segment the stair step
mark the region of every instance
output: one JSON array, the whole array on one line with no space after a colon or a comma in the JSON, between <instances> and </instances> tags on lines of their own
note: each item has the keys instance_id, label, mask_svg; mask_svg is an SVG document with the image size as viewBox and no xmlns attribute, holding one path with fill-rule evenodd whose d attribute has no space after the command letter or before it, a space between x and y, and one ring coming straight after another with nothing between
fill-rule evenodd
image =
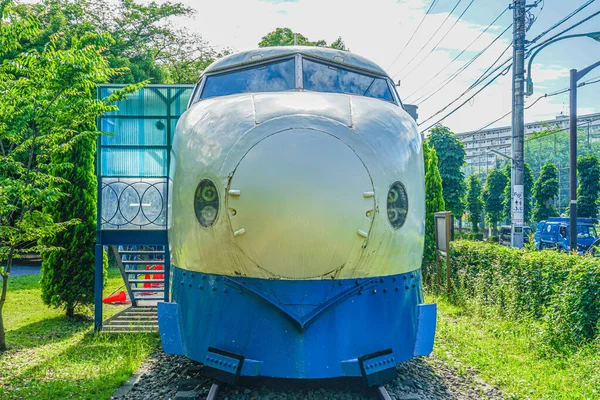
<instances>
[{"instance_id":1,"label":"stair step","mask_svg":"<svg viewBox=\"0 0 600 400\"><path fill-rule=\"evenodd\" d=\"M164 296L135 296L135 300L164 300Z\"/></svg>"},{"instance_id":2,"label":"stair step","mask_svg":"<svg viewBox=\"0 0 600 400\"><path fill-rule=\"evenodd\" d=\"M118 250L119 254L163 254L166 252L164 251L158 251L140 250Z\"/></svg>"},{"instance_id":3,"label":"stair step","mask_svg":"<svg viewBox=\"0 0 600 400\"><path fill-rule=\"evenodd\" d=\"M133 287L131 288L132 292L164 292L164 287L145 288L141 287Z\"/></svg>"},{"instance_id":4,"label":"stair step","mask_svg":"<svg viewBox=\"0 0 600 400\"><path fill-rule=\"evenodd\" d=\"M103 331L128 332L132 332L149 331L154 332L158 331L158 325L147 325L121 326L107 325L103 327Z\"/></svg>"},{"instance_id":5,"label":"stair step","mask_svg":"<svg viewBox=\"0 0 600 400\"><path fill-rule=\"evenodd\" d=\"M158 326L158 322L150 321L143 321L121 320L113 320L107 325L110 326L136 326L151 327Z\"/></svg>"},{"instance_id":6,"label":"stair step","mask_svg":"<svg viewBox=\"0 0 600 400\"><path fill-rule=\"evenodd\" d=\"M125 273L130 274L141 274L139 275L148 274L164 274L164 270L146 270L137 269L133 270L125 270Z\"/></svg>"},{"instance_id":7,"label":"stair step","mask_svg":"<svg viewBox=\"0 0 600 400\"><path fill-rule=\"evenodd\" d=\"M164 279L128 279L129 283L164 283Z\"/></svg>"},{"instance_id":8,"label":"stair step","mask_svg":"<svg viewBox=\"0 0 600 400\"><path fill-rule=\"evenodd\" d=\"M158 317L156 316L133 316L127 315L129 316L119 317L112 320L113 321L126 321L143 322L147 321L150 322L157 321Z\"/></svg>"},{"instance_id":9,"label":"stair step","mask_svg":"<svg viewBox=\"0 0 600 400\"><path fill-rule=\"evenodd\" d=\"M151 265L164 264L164 260L122 260L122 263L125 264L144 264Z\"/></svg>"}]
</instances>

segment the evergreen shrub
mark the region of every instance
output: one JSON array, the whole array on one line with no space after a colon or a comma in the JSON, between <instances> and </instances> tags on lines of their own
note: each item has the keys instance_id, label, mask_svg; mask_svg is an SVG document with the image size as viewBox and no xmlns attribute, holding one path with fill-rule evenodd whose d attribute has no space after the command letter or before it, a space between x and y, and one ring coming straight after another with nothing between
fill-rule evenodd
<instances>
[{"instance_id":1,"label":"evergreen shrub","mask_svg":"<svg viewBox=\"0 0 600 400\"><path fill-rule=\"evenodd\" d=\"M450 254L452 289L452 300L459 303L467 303L494 308L502 317L513 320L532 319L540 320L542 327L541 338L543 343L556 350L569 350L594 340L600 340L600 259L591 257L559 253L553 250L537 251L528 251L487 243L462 240L452 242Z\"/></svg>"}]
</instances>

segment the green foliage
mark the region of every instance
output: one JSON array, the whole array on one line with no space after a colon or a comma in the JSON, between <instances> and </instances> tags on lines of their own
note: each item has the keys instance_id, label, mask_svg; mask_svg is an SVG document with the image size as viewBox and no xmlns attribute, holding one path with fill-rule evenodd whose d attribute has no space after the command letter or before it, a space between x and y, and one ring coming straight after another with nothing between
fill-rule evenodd
<instances>
[{"instance_id":1,"label":"green foliage","mask_svg":"<svg viewBox=\"0 0 600 400\"><path fill-rule=\"evenodd\" d=\"M423 146L425 177L426 218L425 229L424 261L426 267L432 266L435 262L436 247L435 240L435 228L434 213L445 210L444 201L442 191L441 177L438 168L438 162L436 152L427 142L423 142Z\"/></svg>"},{"instance_id":2,"label":"green foliage","mask_svg":"<svg viewBox=\"0 0 600 400\"><path fill-rule=\"evenodd\" d=\"M155 2L137 3L132 0L121 0L114 2L107 0L44 0L40 3L19 6L20 13L38 16L41 34L22 43L24 49L36 49L40 52L53 35L59 34L59 39L55 39L55 46L59 49L65 49L69 47L72 40L91 33L109 35L112 39L106 46L104 54L112 68L124 68L121 74L111 77L111 83L135 83L148 80L154 83L196 83L201 72L217 58L230 52L229 48L219 52L200 36L173 23L173 18L188 18L194 16L194 10L176 2L164 2L160 4Z\"/></svg>"},{"instance_id":3,"label":"green foliage","mask_svg":"<svg viewBox=\"0 0 600 400\"><path fill-rule=\"evenodd\" d=\"M94 95L98 83L107 81L121 72L111 68L102 53L104 46L111 41L107 36L88 33L79 38L73 38L67 48L59 48L60 35L52 35L49 43L40 50L18 51L22 43L34 43L40 33L35 16L23 14L9 1L4 0L0 5L2 28L14 31L5 48L0 48L0 91L2 98L0 105L0 260L3 283L0 301L0 352L6 348L3 321L1 312L6 298L7 284L13 260L25 252L51 251L55 249L39 241L55 236L78 223L77 219L56 220L43 209L45 205L58 203L68 195L62 191L68 181L52 173L71 164L70 160L62 159L59 165L53 155L68 152L81 137L95 134L95 117L115 109L112 102L140 88L136 85L121 90L102 100L97 100ZM86 129L92 125L94 134Z\"/></svg>"},{"instance_id":4,"label":"green foliage","mask_svg":"<svg viewBox=\"0 0 600 400\"><path fill-rule=\"evenodd\" d=\"M435 149L439 160L438 165L442 180L444 201L447 210L451 211L457 218L461 217L465 209L465 207L462 200L465 194L465 188L464 175L462 171L462 167L465 162L465 153L462 142L459 141L454 133L450 131L447 127L438 126L430 130L429 140L431 145Z\"/></svg>"},{"instance_id":5,"label":"green foliage","mask_svg":"<svg viewBox=\"0 0 600 400\"><path fill-rule=\"evenodd\" d=\"M552 201L558 194L559 185L556 166L550 162L546 162L542 167L540 174L533 187L533 194L535 201L534 215L533 217L535 222L546 220L550 217L558 216L558 213Z\"/></svg>"},{"instance_id":6,"label":"green foliage","mask_svg":"<svg viewBox=\"0 0 600 400\"><path fill-rule=\"evenodd\" d=\"M43 252L41 290L44 303L57 308L65 308L67 316L72 317L77 306L93 304L95 230L96 226L97 184L94 168L94 158L96 147L96 134L93 122L74 142L69 151L57 152L52 155L52 162L55 166L51 171L54 176L64 179L65 183L57 184L58 190L69 194L52 203L45 205L44 211L56 221L66 221L77 219L81 222L48 238L43 242L54 250Z\"/></svg>"},{"instance_id":7,"label":"green foliage","mask_svg":"<svg viewBox=\"0 0 600 400\"><path fill-rule=\"evenodd\" d=\"M600 194L600 162L597 156L591 153L590 155L579 157L577 166L579 179L578 196L577 213L579 217L585 217L597 220L598 212L598 198Z\"/></svg>"},{"instance_id":8,"label":"green foliage","mask_svg":"<svg viewBox=\"0 0 600 400\"><path fill-rule=\"evenodd\" d=\"M298 45L305 46L328 47L340 50L349 51L340 35L329 47L325 40L311 41L306 37L299 33L295 34L290 28L276 28L275 30L264 36L258 44L258 47L292 46L294 45L296 39L294 35L297 35L297 41Z\"/></svg>"},{"instance_id":9,"label":"green foliage","mask_svg":"<svg viewBox=\"0 0 600 400\"><path fill-rule=\"evenodd\" d=\"M528 163L524 163L524 221L529 224L533 215L532 210L532 192L534 181L532 170ZM510 223L512 219L511 212L511 169L511 165L506 165L503 169L504 176L505 174L507 181L504 193L503 208L503 215L502 219L507 222Z\"/></svg>"},{"instance_id":10,"label":"green foliage","mask_svg":"<svg viewBox=\"0 0 600 400\"><path fill-rule=\"evenodd\" d=\"M505 200L505 191L508 181L505 174L502 171L495 169L488 174L485 185L485 188L482 194L485 205L486 218L492 227L494 232L496 232L496 224L502 219L503 207Z\"/></svg>"},{"instance_id":11,"label":"green foliage","mask_svg":"<svg viewBox=\"0 0 600 400\"><path fill-rule=\"evenodd\" d=\"M472 225L472 232L476 234L479 232L479 225L482 217L484 204L481 197L482 193L482 189L481 182L477 175L473 174L468 179L467 185L466 204L469 215L469 220Z\"/></svg>"},{"instance_id":12,"label":"green foliage","mask_svg":"<svg viewBox=\"0 0 600 400\"><path fill-rule=\"evenodd\" d=\"M549 250L532 252L491 244L466 241L457 241L452 243L451 252L453 299L460 304L470 300L476 304L493 307L500 316L511 319L533 318L544 322L540 343L550 345L549 349L566 351L599 338L600 330L600 259L569 254L564 254Z\"/></svg>"},{"instance_id":13,"label":"green foliage","mask_svg":"<svg viewBox=\"0 0 600 400\"><path fill-rule=\"evenodd\" d=\"M535 176L539 175L542 165L551 160L557 167L561 169L561 180L568 180L569 171L569 129L557 128L550 128L546 126L539 131L526 138L525 143L525 158L531 166ZM593 134L594 130L585 124L584 126L578 128L577 135L578 155L600 154L600 142L594 140L590 132ZM563 210L568 209L569 205L568 185L563 185L560 190L562 191L560 198L561 204L556 205L559 210ZM554 201L558 202L558 198Z\"/></svg>"}]
</instances>

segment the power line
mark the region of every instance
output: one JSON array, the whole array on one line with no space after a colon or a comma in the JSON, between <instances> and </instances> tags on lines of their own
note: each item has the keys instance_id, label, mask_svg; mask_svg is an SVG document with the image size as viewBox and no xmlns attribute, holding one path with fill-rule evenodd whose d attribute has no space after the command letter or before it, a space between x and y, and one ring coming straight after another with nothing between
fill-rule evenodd
<instances>
[{"instance_id":1,"label":"power line","mask_svg":"<svg viewBox=\"0 0 600 400\"><path fill-rule=\"evenodd\" d=\"M512 44L509 44L496 60L492 63L484 73L478 77L474 83L470 85L467 89L456 98L453 102L457 100L479 84L499 70L505 67L512 59L512 57L507 59L490 72L488 72L504 55L512 46ZM425 98L422 96L412 103L419 105L423 103L428 100L435 95L445 87L467 68L471 65L469 63L465 68L461 70L455 75L445 82L442 86L435 90L429 92L425 94Z\"/></svg>"},{"instance_id":2,"label":"power line","mask_svg":"<svg viewBox=\"0 0 600 400\"><path fill-rule=\"evenodd\" d=\"M542 37L574 16L588 6L592 4L595 0L588 0L588 1L578 8L547 29L540 34L535 38L533 40L529 41L530 44L536 42Z\"/></svg>"},{"instance_id":3,"label":"power line","mask_svg":"<svg viewBox=\"0 0 600 400\"><path fill-rule=\"evenodd\" d=\"M424 16L421 20L416 29L412 34L407 42L402 49L398 55L390 65L387 69L388 70L393 66L403 53L404 51L411 42L415 35L418 31L426 18L428 16L435 5L437 1L438 0L433 0L429 8Z\"/></svg>"},{"instance_id":4,"label":"power line","mask_svg":"<svg viewBox=\"0 0 600 400\"><path fill-rule=\"evenodd\" d=\"M529 109L541 100L545 98L551 97L569 92L571 88L566 88L554 92L541 95L532 103L525 107L525 109ZM501 120L512 113L512 110L511 110L500 117L478 129L478 130L468 133L474 135L482 131L492 125ZM599 76L578 84L577 87L582 87L588 85L594 84L600 82L600 76Z\"/></svg>"},{"instance_id":5,"label":"power line","mask_svg":"<svg viewBox=\"0 0 600 400\"><path fill-rule=\"evenodd\" d=\"M484 90L489 86L497 79L501 76L506 75L512 66L511 64L489 81L480 89L470 97L443 117L420 132L422 133L441 122L449 116L464 106L468 102ZM420 125L431 119L436 115L437 115L443 111L442 109L421 123L417 125ZM451 104L457 100L454 100Z\"/></svg>"},{"instance_id":6,"label":"power line","mask_svg":"<svg viewBox=\"0 0 600 400\"><path fill-rule=\"evenodd\" d=\"M412 97L412 96L425 87L443 72L452 64L463 54L484 34L510 9L507 7L482 31L479 34L475 39L456 56L424 84L420 87L407 96L406 95L405 100Z\"/></svg>"},{"instance_id":7,"label":"power line","mask_svg":"<svg viewBox=\"0 0 600 400\"><path fill-rule=\"evenodd\" d=\"M535 48L542 46L557 37L571 30L589 20L599 14L600 14L600 10L575 24L565 29L551 38L538 45L531 49L530 48L530 52ZM497 74L492 80L488 82L485 86L464 102L452 111L437 122L436 124L442 121L449 116L459 109L499 77ZM439 114L449 107L451 104L455 102L484 79L480 78L468 89L462 94L441 110L437 112L432 116L425 120L420 125L429 120L433 117ZM506 63L510 61L510 58L497 68L492 73ZM429 98L439 91L439 89L432 94L427 98ZM502 75L509 71L505 70L499 75ZM424 130L429 129L434 124ZM590 82L585 83L590 85ZM486 79L487 77L483 78Z\"/></svg>"},{"instance_id":8,"label":"power line","mask_svg":"<svg viewBox=\"0 0 600 400\"><path fill-rule=\"evenodd\" d=\"M528 54L532 52L533 50L541 47L547 44L556 38L569 31L577 27L591 19L599 15L600 15L600 11L597 11L582 20L571 26L565 29L539 44L529 49Z\"/></svg>"},{"instance_id":9,"label":"power line","mask_svg":"<svg viewBox=\"0 0 600 400\"><path fill-rule=\"evenodd\" d=\"M393 77L394 78L404 71L418 56L421 52L430 42L440 30L452 14L460 4L464 0L458 0L458 1L453 8L447 15L443 22L441 23L433 34L406 65L402 69L396 73ZM428 54L418 65L423 62L424 59L428 57L431 52L436 49L440 42L444 39L474 2L476 0L471 0L471 1L462 13L447 32L443 35L442 39L438 42ZM404 79L404 77L401 78Z\"/></svg>"}]
</instances>

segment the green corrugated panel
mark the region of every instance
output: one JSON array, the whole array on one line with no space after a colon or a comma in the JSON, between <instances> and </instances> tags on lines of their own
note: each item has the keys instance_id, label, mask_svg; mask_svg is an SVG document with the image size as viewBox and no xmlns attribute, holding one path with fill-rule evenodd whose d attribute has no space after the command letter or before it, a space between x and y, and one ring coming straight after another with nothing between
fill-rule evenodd
<instances>
[{"instance_id":1,"label":"green corrugated panel","mask_svg":"<svg viewBox=\"0 0 600 400\"><path fill-rule=\"evenodd\" d=\"M129 95L125 100L117 102L118 111L108 113L100 120L100 130L111 133L102 137L101 159L102 163L102 175L115 177L124 176L152 177L168 175L167 160L168 145L170 141L167 137L170 130L172 138L178 118L185 111L193 86L169 85L151 85ZM111 85L100 88L100 98L106 97L120 86Z\"/></svg>"}]
</instances>

